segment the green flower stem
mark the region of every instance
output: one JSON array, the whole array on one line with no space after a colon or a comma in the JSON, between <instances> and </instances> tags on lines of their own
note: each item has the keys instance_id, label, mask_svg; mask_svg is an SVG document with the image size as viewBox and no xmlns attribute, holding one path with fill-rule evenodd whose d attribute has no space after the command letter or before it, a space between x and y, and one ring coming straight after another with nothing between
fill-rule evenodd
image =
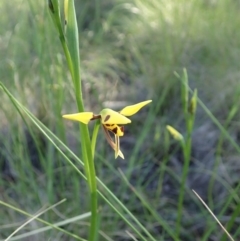
<instances>
[{"instance_id":1,"label":"green flower stem","mask_svg":"<svg viewBox=\"0 0 240 241\"><path fill-rule=\"evenodd\" d=\"M182 140L181 143L183 152L184 160L182 175L181 181L179 198L178 202L178 206L177 223L177 229L176 233L178 238L179 236L181 224L181 220L183 208L183 202L185 191L185 186L187 177L189 170L190 159L191 153L191 135L187 135L186 141Z\"/></svg>"},{"instance_id":2,"label":"green flower stem","mask_svg":"<svg viewBox=\"0 0 240 241\"><path fill-rule=\"evenodd\" d=\"M94 129L93 131L91 143L92 153L93 159L95 155L95 149L97 137L99 129L101 122L100 124L100 120L96 120L95 123Z\"/></svg>"},{"instance_id":3,"label":"green flower stem","mask_svg":"<svg viewBox=\"0 0 240 241\"><path fill-rule=\"evenodd\" d=\"M184 74L182 80L182 101L185 120L186 124L187 134L185 141L183 138L181 141L182 150L183 150L184 161L181 180L180 191L178 202L178 208L176 226L176 232L177 238L179 237L180 233L181 224L183 209L183 203L185 191L186 182L191 158L192 140L192 134L195 118L196 108L197 98L197 94L196 90L195 92L189 106L188 85L188 78L186 70L184 68Z\"/></svg>"},{"instance_id":4,"label":"green flower stem","mask_svg":"<svg viewBox=\"0 0 240 241\"><path fill-rule=\"evenodd\" d=\"M176 236L179 237L181 225L182 214L183 208L183 202L185 190L185 185L188 172L188 170L189 162L190 158L188 158L188 151L187 146L184 140L184 138L181 142L182 150L183 150L184 162L182 173L182 175L180 189L179 197L178 202L178 207L176 229Z\"/></svg>"},{"instance_id":5,"label":"green flower stem","mask_svg":"<svg viewBox=\"0 0 240 241\"><path fill-rule=\"evenodd\" d=\"M91 222L89 232L89 241L95 241L96 239L98 228L97 221L98 223L98 218L97 205L98 207L97 190L96 177L94 161L91 148L90 142L90 138L83 138L87 136L87 133L89 136L88 130L86 125L82 125L81 127L81 131L82 135L81 136L82 144L83 156L85 171L87 177L87 181L89 186L90 193L91 217Z\"/></svg>"},{"instance_id":6,"label":"green flower stem","mask_svg":"<svg viewBox=\"0 0 240 241\"><path fill-rule=\"evenodd\" d=\"M91 218L91 228L89 231L89 239L92 240L96 240L97 235L98 223L97 201L98 199L97 194L96 177L95 172L94 159L96 143L98 133L100 125L100 120L96 120L92 136L91 144L92 158L92 162L89 162L89 170L92 175L89 176L90 179L92 184L91 197L91 209L92 213Z\"/></svg>"},{"instance_id":7,"label":"green flower stem","mask_svg":"<svg viewBox=\"0 0 240 241\"><path fill-rule=\"evenodd\" d=\"M65 24L64 28L62 27L60 9L58 0L49 0L50 13L54 22L55 26L58 31L61 44L63 48L64 52L74 85L77 107L79 112L84 112L84 105L82 95L82 91L80 69L80 61L79 46L78 29L75 8L74 4L74 0L64 0L64 12ZM95 169L93 156L88 126L84 124L80 123L80 135L82 151L83 158L85 171L89 188L90 193L91 205L91 223L89 233L89 241L95 241L98 229L97 222L97 189Z\"/></svg>"},{"instance_id":8,"label":"green flower stem","mask_svg":"<svg viewBox=\"0 0 240 241\"><path fill-rule=\"evenodd\" d=\"M95 241L97 234L98 229L97 220L97 205L98 207L97 198L97 191L96 176L93 156L92 153L90 138L88 126L84 124L80 124L80 130L81 134L80 136L82 145L82 149L85 171L87 178L90 193L91 213L91 222L89 231L89 235L88 237L89 241ZM68 38L72 43L70 53L72 54L72 58L74 62L73 73L74 78L75 92L76 100L79 112L84 112L84 107L82 95L81 81L80 70L80 59L79 50L78 31L76 17L74 2L73 0L70 0L65 2L69 3L68 4L68 15L67 21L69 29Z\"/></svg>"}]
</instances>

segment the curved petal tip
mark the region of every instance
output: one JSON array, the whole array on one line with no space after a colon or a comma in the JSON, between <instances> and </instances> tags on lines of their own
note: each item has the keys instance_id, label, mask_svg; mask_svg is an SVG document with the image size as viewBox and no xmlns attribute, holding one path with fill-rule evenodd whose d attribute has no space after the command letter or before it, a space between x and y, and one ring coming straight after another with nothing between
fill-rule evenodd
<instances>
[{"instance_id":1,"label":"curved petal tip","mask_svg":"<svg viewBox=\"0 0 240 241\"><path fill-rule=\"evenodd\" d=\"M63 115L62 117L66 119L77 121L81 122L85 124L88 124L89 122L93 117L93 112L79 112L81 113L69 114Z\"/></svg>"},{"instance_id":2,"label":"curved petal tip","mask_svg":"<svg viewBox=\"0 0 240 241\"><path fill-rule=\"evenodd\" d=\"M146 101L145 101L138 103L134 105L127 106L120 111L119 113L125 116L129 116L133 115L138 112L141 108L148 104L152 102L152 100L148 100Z\"/></svg>"}]
</instances>

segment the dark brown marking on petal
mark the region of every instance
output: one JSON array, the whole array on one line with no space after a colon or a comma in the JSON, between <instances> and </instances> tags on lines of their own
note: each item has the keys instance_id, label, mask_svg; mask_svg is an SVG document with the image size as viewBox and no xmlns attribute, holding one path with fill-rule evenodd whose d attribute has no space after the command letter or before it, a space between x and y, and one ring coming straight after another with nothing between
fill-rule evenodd
<instances>
[{"instance_id":1,"label":"dark brown marking on petal","mask_svg":"<svg viewBox=\"0 0 240 241\"><path fill-rule=\"evenodd\" d=\"M112 125L108 124L105 124L105 126L109 126L108 127Z\"/></svg>"},{"instance_id":2,"label":"dark brown marking on petal","mask_svg":"<svg viewBox=\"0 0 240 241\"><path fill-rule=\"evenodd\" d=\"M116 124L112 124L109 126L114 126Z\"/></svg>"},{"instance_id":3,"label":"dark brown marking on petal","mask_svg":"<svg viewBox=\"0 0 240 241\"><path fill-rule=\"evenodd\" d=\"M107 115L104 120L104 122L108 121L110 119L110 115Z\"/></svg>"},{"instance_id":4,"label":"dark brown marking on petal","mask_svg":"<svg viewBox=\"0 0 240 241\"><path fill-rule=\"evenodd\" d=\"M121 126L120 129L124 134L124 126Z\"/></svg>"},{"instance_id":5,"label":"dark brown marking on petal","mask_svg":"<svg viewBox=\"0 0 240 241\"><path fill-rule=\"evenodd\" d=\"M93 117L89 120L101 119L101 115L93 115Z\"/></svg>"},{"instance_id":6,"label":"dark brown marking on petal","mask_svg":"<svg viewBox=\"0 0 240 241\"><path fill-rule=\"evenodd\" d=\"M117 134L117 130L118 130L116 126L113 130L112 128L112 132L115 134Z\"/></svg>"},{"instance_id":7,"label":"dark brown marking on petal","mask_svg":"<svg viewBox=\"0 0 240 241\"><path fill-rule=\"evenodd\" d=\"M110 135L108 131L104 125L102 125L106 139L107 139L107 141L114 151L115 151L116 146Z\"/></svg>"}]
</instances>

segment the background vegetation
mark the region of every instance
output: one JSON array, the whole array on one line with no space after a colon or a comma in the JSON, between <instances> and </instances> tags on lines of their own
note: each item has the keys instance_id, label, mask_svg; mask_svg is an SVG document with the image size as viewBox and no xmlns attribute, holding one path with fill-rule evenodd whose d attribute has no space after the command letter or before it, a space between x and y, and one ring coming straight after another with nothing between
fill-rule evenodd
<instances>
[{"instance_id":1,"label":"background vegetation","mask_svg":"<svg viewBox=\"0 0 240 241\"><path fill-rule=\"evenodd\" d=\"M154 99L152 106L141 111L128 128L121 144L126 160L113 160L113 154L102 135L98 138L97 175L134 214L153 236L157 240L173 240L157 217L166 222L174 234L177 214L177 207L183 159L179 144L170 138L165 128L166 124L171 124L185 135L184 120L180 97L181 81L174 73L182 74L183 67L187 69L190 87L198 89L199 97L207 107L205 110L199 106L197 113L192 142L192 154L184 199L180 240L226 240L224 233L190 190L195 189L219 218L236 240L240 238L239 217L240 208L239 195L239 146L240 62L239 1L229 0L208 1L188 0L130 0L75 1L79 28L82 76L86 109L98 113L105 105L118 110L127 104L134 103L147 99ZM48 13L46 1L15 0L0 2L0 79L14 96L63 141L79 156L80 152L76 123L63 121L62 114L76 112L72 83L58 37ZM27 118L25 123L5 94L1 91L0 178L0 199L30 213L35 213L47 204L53 204L65 198L66 202L44 214L41 218L53 223L88 212L85 183ZM121 219L100 199L101 218L100 222L101 236L100 240L134 240L126 231L132 232ZM4 239L27 218L12 210L2 206L0 210L0 238ZM20 232L25 233L35 229L35 234L27 238L19 238L19 240L72 240L67 234L54 230L37 232L44 225L34 220ZM88 219L68 223L63 228L84 238L87 232ZM133 187L130 189L119 170L120 168ZM214 123L214 115L217 121L224 127L221 131Z\"/></svg>"}]
</instances>

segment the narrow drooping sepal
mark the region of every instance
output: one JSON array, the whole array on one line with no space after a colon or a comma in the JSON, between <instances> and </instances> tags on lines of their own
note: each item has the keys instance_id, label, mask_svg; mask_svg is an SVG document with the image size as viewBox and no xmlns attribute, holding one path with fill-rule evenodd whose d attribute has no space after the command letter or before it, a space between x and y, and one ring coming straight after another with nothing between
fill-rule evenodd
<instances>
[{"instance_id":1,"label":"narrow drooping sepal","mask_svg":"<svg viewBox=\"0 0 240 241\"><path fill-rule=\"evenodd\" d=\"M136 113L143 107L148 104L152 102L152 100L146 100L148 101L144 101L134 105L127 106L124 108L119 112L121 115L128 116L134 115Z\"/></svg>"},{"instance_id":2,"label":"narrow drooping sepal","mask_svg":"<svg viewBox=\"0 0 240 241\"><path fill-rule=\"evenodd\" d=\"M91 119L92 119L94 115L93 116L93 112L79 112L81 113L72 114L62 115L64 116L62 117L67 119L81 122L85 124L88 124Z\"/></svg>"},{"instance_id":3,"label":"narrow drooping sepal","mask_svg":"<svg viewBox=\"0 0 240 241\"><path fill-rule=\"evenodd\" d=\"M123 159L124 159L124 156L120 149L120 142L119 137L115 135L115 143L112 139L112 138L109 133L107 128L103 125L103 128L105 136L107 140L107 141L112 148L115 152L115 157L116 159L118 155L119 156Z\"/></svg>"},{"instance_id":4,"label":"narrow drooping sepal","mask_svg":"<svg viewBox=\"0 0 240 241\"><path fill-rule=\"evenodd\" d=\"M100 113L101 117L101 120L102 124L126 124L131 123L131 120L115 111L105 108L107 109L103 109Z\"/></svg>"}]
</instances>

